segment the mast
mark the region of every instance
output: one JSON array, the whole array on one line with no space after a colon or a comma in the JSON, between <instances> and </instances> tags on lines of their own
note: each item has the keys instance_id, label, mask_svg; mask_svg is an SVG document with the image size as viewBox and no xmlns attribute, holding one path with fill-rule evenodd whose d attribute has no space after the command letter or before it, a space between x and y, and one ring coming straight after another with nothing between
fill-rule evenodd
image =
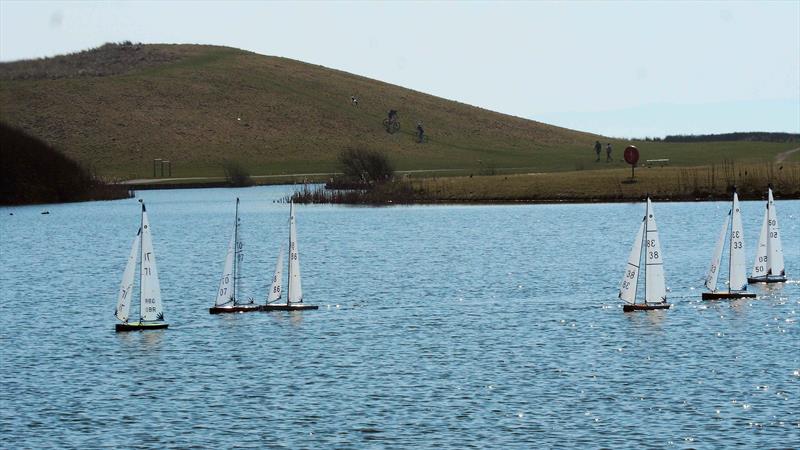
<instances>
[{"instance_id":1,"label":"mast","mask_svg":"<svg viewBox=\"0 0 800 450\"><path fill-rule=\"evenodd\" d=\"M139 285L140 311L140 316L139 323L143 322L143 316L142 312L143 304L143 253L143 239L141 239L139 249L139 263L140 281ZM140 229L144 230L143 229L144 223L144 213L146 210L145 205L142 199L139 200L142 206L140 224Z\"/></svg>"},{"instance_id":2,"label":"mast","mask_svg":"<svg viewBox=\"0 0 800 450\"><path fill-rule=\"evenodd\" d=\"M733 189L733 193L731 211L730 237L729 242L729 260L728 291L730 294L731 290L731 273L732 269L733 245L733 228L734 216L735 212L734 209L735 205L736 189L734 185Z\"/></svg>"},{"instance_id":3,"label":"mast","mask_svg":"<svg viewBox=\"0 0 800 450\"><path fill-rule=\"evenodd\" d=\"M288 263L287 292L287 306L290 305L291 292L292 266L291 262L292 260L292 253L294 249L292 245L292 237L291 226L293 218L293 202L290 202L290 213L289 224L290 222L289 231L289 259Z\"/></svg>"},{"instance_id":4,"label":"mast","mask_svg":"<svg viewBox=\"0 0 800 450\"><path fill-rule=\"evenodd\" d=\"M238 266L237 262L238 256L238 238L239 220L238 216L239 198L236 198L235 215L234 242L234 250L233 273L233 295L232 293L233 304L236 305L237 301L236 290L237 292L238 276Z\"/></svg>"},{"instance_id":5,"label":"mast","mask_svg":"<svg viewBox=\"0 0 800 450\"><path fill-rule=\"evenodd\" d=\"M773 212L770 207L771 191L771 183L770 185L768 195L768 199L766 208L767 226L766 252L767 258L766 271L764 277L766 281L772 273L772 247L771 242L772 232L771 227L772 229Z\"/></svg>"},{"instance_id":6,"label":"mast","mask_svg":"<svg viewBox=\"0 0 800 450\"><path fill-rule=\"evenodd\" d=\"M646 211L644 219L644 224L643 243L648 241L647 234L648 223L649 213L649 193L646 197ZM647 302L647 265L647 252L649 251L647 246L644 247L645 252L645 256L644 273L644 290L645 294L644 301L645 305ZM634 304L635 302L635 296L634 298ZM641 267L641 261L640 264Z\"/></svg>"}]
</instances>

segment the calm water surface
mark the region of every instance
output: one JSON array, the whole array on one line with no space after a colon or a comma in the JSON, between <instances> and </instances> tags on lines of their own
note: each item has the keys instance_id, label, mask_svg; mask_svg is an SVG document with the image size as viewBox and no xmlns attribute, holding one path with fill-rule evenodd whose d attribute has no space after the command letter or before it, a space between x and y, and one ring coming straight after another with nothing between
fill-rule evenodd
<instances>
[{"instance_id":1,"label":"calm water surface","mask_svg":"<svg viewBox=\"0 0 800 450\"><path fill-rule=\"evenodd\" d=\"M758 299L712 303L700 301L701 286L728 203L656 203L672 310L624 315L615 294L644 208L642 204L386 207L298 206L298 233L305 299L320 306L319 311L210 316L206 310L213 302L233 220L234 197L239 194L246 252L244 292L263 302L279 245L288 239L287 206L273 202L292 187L265 187L236 190L143 191L152 224L168 330L139 333L114 333L116 292L140 215L136 200L0 209L0 447L311 448L488 448L576 447L767 448L800 446L800 201L778 201L789 283L767 287L752 286ZM762 218L764 202L742 203L749 267Z\"/></svg>"}]
</instances>

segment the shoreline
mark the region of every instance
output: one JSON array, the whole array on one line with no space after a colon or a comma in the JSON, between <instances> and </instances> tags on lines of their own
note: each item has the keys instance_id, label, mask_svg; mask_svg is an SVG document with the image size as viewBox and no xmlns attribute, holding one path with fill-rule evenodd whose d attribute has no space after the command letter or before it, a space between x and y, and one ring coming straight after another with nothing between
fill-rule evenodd
<instances>
[{"instance_id":1,"label":"shoreline","mask_svg":"<svg viewBox=\"0 0 800 450\"><path fill-rule=\"evenodd\" d=\"M635 181L631 180L629 170L617 168L584 171L455 176L400 177L390 182L374 186L367 191L349 190L327 190L322 187L329 178L329 174L295 175L252 177L253 184L246 186L236 186L222 179L170 179L160 182L156 179L134 180L142 183L116 183L132 191L183 189L232 188L272 185L293 186L295 190L284 199L306 204L313 203L384 206L389 205L454 205L627 203L638 202L648 196L656 202L704 202L727 201L735 185L742 201L763 200L768 185L773 184L776 200L800 200L800 163L785 163L781 165L739 164L728 163L719 165L692 167L643 168L637 171Z\"/></svg>"}]
</instances>

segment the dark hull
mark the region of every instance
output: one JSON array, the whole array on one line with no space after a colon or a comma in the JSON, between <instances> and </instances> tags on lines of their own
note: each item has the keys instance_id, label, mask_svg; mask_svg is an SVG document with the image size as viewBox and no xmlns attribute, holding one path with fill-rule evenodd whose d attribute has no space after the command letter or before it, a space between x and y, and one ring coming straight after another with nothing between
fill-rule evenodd
<instances>
[{"instance_id":1,"label":"dark hull","mask_svg":"<svg viewBox=\"0 0 800 450\"><path fill-rule=\"evenodd\" d=\"M702 300L712 300L729 299L752 298L756 297L756 293L742 292L702 292Z\"/></svg>"},{"instance_id":2,"label":"dark hull","mask_svg":"<svg viewBox=\"0 0 800 450\"><path fill-rule=\"evenodd\" d=\"M115 329L116 332L139 331L149 330L164 329L168 328L168 323L150 323L144 322L142 323L126 323L116 324Z\"/></svg>"},{"instance_id":3,"label":"dark hull","mask_svg":"<svg viewBox=\"0 0 800 450\"><path fill-rule=\"evenodd\" d=\"M654 310L669 309L671 306L671 304L665 303L658 303L654 304L623 304L623 312L643 311Z\"/></svg>"},{"instance_id":4,"label":"dark hull","mask_svg":"<svg viewBox=\"0 0 800 450\"><path fill-rule=\"evenodd\" d=\"M748 283L752 284L757 283L773 283L786 282L788 278L784 277L748 277Z\"/></svg>"},{"instance_id":5,"label":"dark hull","mask_svg":"<svg viewBox=\"0 0 800 450\"><path fill-rule=\"evenodd\" d=\"M284 303L280 304L269 304L262 306L262 311L291 311L310 310L314 310L318 309L318 305L294 304L288 305Z\"/></svg>"},{"instance_id":6,"label":"dark hull","mask_svg":"<svg viewBox=\"0 0 800 450\"><path fill-rule=\"evenodd\" d=\"M212 314L237 313L254 312L261 311L262 305L241 305L243 306L221 307L213 307L209 308L209 313Z\"/></svg>"}]
</instances>

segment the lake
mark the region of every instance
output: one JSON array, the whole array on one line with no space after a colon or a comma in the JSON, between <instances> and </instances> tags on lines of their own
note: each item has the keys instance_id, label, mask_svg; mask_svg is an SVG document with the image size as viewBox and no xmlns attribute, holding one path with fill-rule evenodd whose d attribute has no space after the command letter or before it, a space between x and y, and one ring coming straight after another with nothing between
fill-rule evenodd
<instances>
[{"instance_id":1,"label":"lake","mask_svg":"<svg viewBox=\"0 0 800 450\"><path fill-rule=\"evenodd\" d=\"M278 312L212 316L207 313L214 300L233 223L235 196L239 196L245 254L242 292L263 303L280 245L288 240L288 205L276 202L294 189L290 186L233 189L141 191L150 215L168 330L133 333L114 333L117 288L140 218L137 200L0 208L0 431L4 447L137 448L497 448L586 447L639 448L797 447L800 443L800 201L777 201L789 283L751 286L758 299L701 302L702 284L728 203L655 203L672 310L623 314L617 292L633 238L644 212L644 204L358 207L297 205L297 225L305 302L320 305L320 310L297 313ZM765 202L742 202L748 273L753 261Z\"/></svg>"}]
</instances>

